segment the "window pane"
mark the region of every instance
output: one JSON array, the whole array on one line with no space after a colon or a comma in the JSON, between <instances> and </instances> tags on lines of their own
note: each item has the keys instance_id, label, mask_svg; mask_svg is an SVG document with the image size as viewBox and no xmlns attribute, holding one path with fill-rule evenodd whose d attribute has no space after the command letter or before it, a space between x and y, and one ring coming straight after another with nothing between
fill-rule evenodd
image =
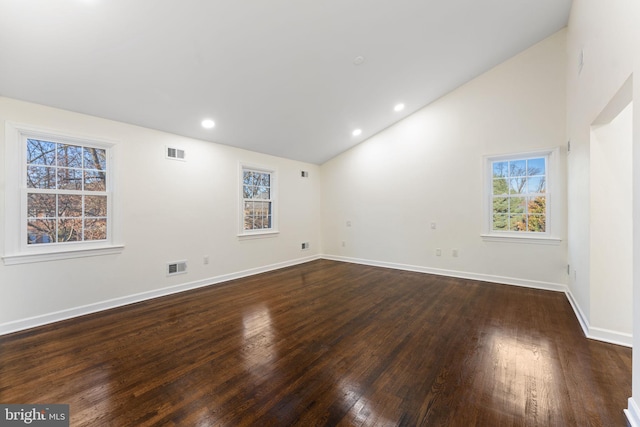
<instances>
[{"instance_id":1,"label":"window pane","mask_svg":"<svg viewBox=\"0 0 640 427\"><path fill-rule=\"evenodd\" d=\"M41 166L28 166L27 171L27 188L54 189L56 184L55 168L51 167Z\"/></svg>"},{"instance_id":2,"label":"window pane","mask_svg":"<svg viewBox=\"0 0 640 427\"><path fill-rule=\"evenodd\" d=\"M509 190L510 194L521 194L526 192L527 188L527 179L525 178L513 178L509 180Z\"/></svg>"},{"instance_id":3,"label":"window pane","mask_svg":"<svg viewBox=\"0 0 640 427\"><path fill-rule=\"evenodd\" d=\"M543 177L532 177L527 179L528 185L528 192L531 193L544 193L546 189L546 179Z\"/></svg>"},{"instance_id":4,"label":"window pane","mask_svg":"<svg viewBox=\"0 0 640 427\"><path fill-rule=\"evenodd\" d=\"M257 184L257 180L256 175L254 172L250 171L244 171L243 174L244 179L244 184L247 185L252 186Z\"/></svg>"},{"instance_id":5,"label":"window pane","mask_svg":"<svg viewBox=\"0 0 640 427\"><path fill-rule=\"evenodd\" d=\"M525 213L526 209L526 201L527 199L523 197L512 197L514 198L510 198L510 213L514 214L517 213Z\"/></svg>"},{"instance_id":6,"label":"window pane","mask_svg":"<svg viewBox=\"0 0 640 427\"><path fill-rule=\"evenodd\" d=\"M506 178L495 178L497 179L493 179L493 194L496 195L508 194L509 190L509 187Z\"/></svg>"},{"instance_id":7,"label":"window pane","mask_svg":"<svg viewBox=\"0 0 640 427\"><path fill-rule=\"evenodd\" d=\"M58 144L57 155L57 165L60 167L67 167L82 168L82 147L73 145L62 144Z\"/></svg>"},{"instance_id":8,"label":"window pane","mask_svg":"<svg viewBox=\"0 0 640 427\"><path fill-rule=\"evenodd\" d=\"M107 237L107 223L106 219L85 219L84 240L105 240Z\"/></svg>"},{"instance_id":9,"label":"window pane","mask_svg":"<svg viewBox=\"0 0 640 427\"><path fill-rule=\"evenodd\" d=\"M82 170L77 169L58 168L58 189L75 190L82 190Z\"/></svg>"},{"instance_id":10,"label":"window pane","mask_svg":"<svg viewBox=\"0 0 640 427\"><path fill-rule=\"evenodd\" d=\"M507 177L508 175L508 162L504 161L506 162L493 162L493 176L496 177Z\"/></svg>"},{"instance_id":11,"label":"window pane","mask_svg":"<svg viewBox=\"0 0 640 427\"><path fill-rule=\"evenodd\" d=\"M546 232L546 216L543 214L534 214L528 216L528 230L532 232Z\"/></svg>"},{"instance_id":12,"label":"window pane","mask_svg":"<svg viewBox=\"0 0 640 427\"><path fill-rule=\"evenodd\" d=\"M253 206L254 202L245 202L244 205L244 228L245 230L249 230L253 229L253 210L254 212Z\"/></svg>"},{"instance_id":13,"label":"window pane","mask_svg":"<svg viewBox=\"0 0 640 427\"><path fill-rule=\"evenodd\" d=\"M243 198L248 199L252 198L252 194L251 187L247 185L244 185L243 188Z\"/></svg>"},{"instance_id":14,"label":"window pane","mask_svg":"<svg viewBox=\"0 0 640 427\"><path fill-rule=\"evenodd\" d=\"M58 195L58 217L82 217L82 196L78 195Z\"/></svg>"},{"instance_id":15,"label":"window pane","mask_svg":"<svg viewBox=\"0 0 640 427\"><path fill-rule=\"evenodd\" d=\"M510 226L510 230L513 231L527 231L526 215L522 214L517 214L513 215L510 215L510 220L509 218Z\"/></svg>"},{"instance_id":16,"label":"window pane","mask_svg":"<svg viewBox=\"0 0 640 427\"><path fill-rule=\"evenodd\" d=\"M84 186L85 191L106 191L106 173L99 171L84 171Z\"/></svg>"},{"instance_id":17,"label":"window pane","mask_svg":"<svg viewBox=\"0 0 640 427\"><path fill-rule=\"evenodd\" d=\"M526 160L514 160L516 161L511 161L509 162L510 166L510 177L526 176Z\"/></svg>"},{"instance_id":18,"label":"window pane","mask_svg":"<svg viewBox=\"0 0 640 427\"><path fill-rule=\"evenodd\" d=\"M509 199L507 198L494 198L493 201L493 212L496 213L508 213L509 207Z\"/></svg>"},{"instance_id":19,"label":"window pane","mask_svg":"<svg viewBox=\"0 0 640 427\"><path fill-rule=\"evenodd\" d=\"M107 217L107 196L85 196L85 217Z\"/></svg>"},{"instance_id":20,"label":"window pane","mask_svg":"<svg viewBox=\"0 0 640 427\"><path fill-rule=\"evenodd\" d=\"M261 186L262 187L258 187L256 197L262 199L269 199L270 197L270 189L269 187Z\"/></svg>"},{"instance_id":21,"label":"window pane","mask_svg":"<svg viewBox=\"0 0 640 427\"><path fill-rule=\"evenodd\" d=\"M29 194L27 204L27 215L31 218L42 218L46 217L51 218L55 218L56 214L56 194L45 194L37 193L35 194Z\"/></svg>"},{"instance_id":22,"label":"window pane","mask_svg":"<svg viewBox=\"0 0 640 427\"><path fill-rule=\"evenodd\" d=\"M27 139L27 164L51 165L55 165L55 155L56 143L32 139Z\"/></svg>"},{"instance_id":23,"label":"window pane","mask_svg":"<svg viewBox=\"0 0 640 427\"><path fill-rule=\"evenodd\" d=\"M508 215L504 214L494 214L493 217L493 230L503 231L507 231L508 229Z\"/></svg>"},{"instance_id":24,"label":"window pane","mask_svg":"<svg viewBox=\"0 0 640 427\"><path fill-rule=\"evenodd\" d=\"M253 229L253 221L252 217L249 216L245 216L244 219L244 228L245 230L249 230Z\"/></svg>"},{"instance_id":25,"label":"window pane","mask_svg":"<svg viewBox=\"0 0 640 427\"><path fill-rule=\"evenodd\" d=\"M106 170L106 149L101 149L88 147L84 147L83 151L84 155L84 168L89 169L94 169L103 171Z\"/></svg>"},{"instance_id":26,"label":"window pane","mask_svg":"<svg viewBox=\"0 0 640 427\"><path fill-rule=\"evenodd\" d=\"M269 214L270 206L270 202L255 202L254 205L255 215L260 216L265 216Z\"/></svg>"},{"instance_id":27,"label":"window pane","mask_svg":"<svg viewBox=\"0 0 640 427\"><path fill-rule=\"evenodd\" d=\"M531 214L546 214L546 197L542 196L538 196L540 197L530 198L528 203L528 207L527 211Z\"/></svg>"},{"instance_id":28,"label":"window pane","mask_svg":"<svg viewBox=\"0 0 640 427\"><path fill-rule=\"evenodd\" d=\"M82 219L59 219L58 222L58 242L82 241Z\"/></svg>"},{"instance_id":29,"label":"window pane","mask_svg":"<svg viewBox=\"0 0 640 427\"><path fill-rule=\"evenodd\" d=\"M55 220L46 219L32 219L27 222L27 243L30 244L55 243Z\"/></svg>"},{"instance_id":30,"label":"window pane","mask_svg":"<svg viewBox=\"0 0 640 427\"><path fill-rule=\"evenodd\" d=\"M534 159L528 159L528 167L527 171L529 176L538 175L546 175L545 158L538 158Z\"/></svg>"}]
</instances>

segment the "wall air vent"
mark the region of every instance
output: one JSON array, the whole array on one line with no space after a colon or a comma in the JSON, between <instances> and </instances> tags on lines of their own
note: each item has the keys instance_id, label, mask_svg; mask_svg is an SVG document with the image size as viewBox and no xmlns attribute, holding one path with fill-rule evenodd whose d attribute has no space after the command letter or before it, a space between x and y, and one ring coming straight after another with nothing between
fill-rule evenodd
<instances>
[{"instance_id":1,"label":"wall air vent","mask_svg":"<svg viewBox=\"0 0 640 427\"><path fill-rule=\"evenodd\" d=\"M187 272L187 262L185 261L179 261L175 262L172 262L167 264L167 276L170 276L178 274L183 274Z\"/></svg>"},{"instance_id":2,"label":"wall air vent","mask_svg":"<svg viewBox=\"0 0 640 427\"><path fill-rule=\"evenodd\" d=\"M176 160L180 160L184 161L185 159L185 150L172 147L166 147L166 158Z\"/></svg>"}]
</instances>

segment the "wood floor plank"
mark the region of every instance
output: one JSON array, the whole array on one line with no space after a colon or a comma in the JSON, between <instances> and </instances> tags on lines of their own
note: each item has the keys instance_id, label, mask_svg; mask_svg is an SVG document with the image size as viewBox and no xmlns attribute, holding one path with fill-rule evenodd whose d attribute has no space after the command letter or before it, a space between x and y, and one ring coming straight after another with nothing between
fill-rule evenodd
<instances>
[{"instance_id":1,"label":"wood floor plank","mask_svg":"<svg viewBox=\"0 0 640 427\"><path fill-rule=\"evenodd\" d=\"M0 337L0 403L69 403L72 426L335 426L625 426L622 410L631 392L631 349L585 339L565 295L559 293L322 260L161 298Z\"/></svg>"}]
</instances>

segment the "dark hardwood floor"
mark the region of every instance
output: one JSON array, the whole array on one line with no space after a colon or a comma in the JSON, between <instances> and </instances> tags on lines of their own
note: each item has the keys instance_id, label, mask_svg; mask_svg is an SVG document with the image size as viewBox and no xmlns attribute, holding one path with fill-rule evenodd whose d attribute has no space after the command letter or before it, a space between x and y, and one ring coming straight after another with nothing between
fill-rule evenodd
<instances>
[{"instance_id":1,"label":"dark hardwood floor","mask_svg":"<svg viewBox=\"0 0 640 427\"><path fill-rule=\"evenodd\" d=\"M322 260L0 337L0 403L69 403L72 426L244 426L333 425L354 426L625 426L623 411L631 394L631 349L585 339L564 294Z\"/></svg>"}]
</instances>

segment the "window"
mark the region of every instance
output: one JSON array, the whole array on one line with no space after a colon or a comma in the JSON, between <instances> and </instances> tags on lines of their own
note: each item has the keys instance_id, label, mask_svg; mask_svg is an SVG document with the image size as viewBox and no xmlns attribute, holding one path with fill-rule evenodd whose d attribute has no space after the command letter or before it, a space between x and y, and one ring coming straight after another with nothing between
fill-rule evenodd
<instances>
[{"instance_id":1,"label":"window","mask_svg":"<svg viewBox=\"0 0 640 427\"><path fill-rule=\"evenodd\" d=\"M535 157L533 158L522 158L507 160L496 160L491 162L492 174L492 231L535 232L533 233L546 232L546 218L547 214L546 205L547 157Z\"/></svg>"},{"instance_id":2,"label":"window","mask_svg":"<svg viewBox=\"0 0 640 427\"><path fill-rule=\"evenodd\" d=\"M485 196L485 229L483 237L524 238L530 238L552 239L551 226L552 209L553 204L551 188L558 149L538 152L501 156L485 157L485 170L487 181Z\"/></svg>"},{"instance_id":3,"label":"window","mask_svg":"<svg viewBox=\"0 0 640 427\"><path fill-rule=\"evenodd\" d=\"M108 233L108 217L109 195L107 191L107 149L76 143L67 143L26 137L26 223L26 240L28 245L50 244L49 245L88 241L106 241Z\"/></svg>"},{"instance_id":4,"label":"window","mask_svg":"<svg viewBox=\"0 0 640 427\"><path fill-rule=\"evenodd\" d=\"M276 232L275 179L275 173L273 170L244 166L241 167L241 196L241 234L263 234Z\"/></svg>"},{"instance_id":5,"label":"window","mask_svg":"<svg viewBox=\"0 0 640 427\"><path fill-rule=\"evenodd\" d=\"M3 259L6 265L121 252L122 246L114 244L113 195L113 163L114 143L77 137L25 126L6 123L6 183L5 252Z\"/></svg>"}]
</instances>

